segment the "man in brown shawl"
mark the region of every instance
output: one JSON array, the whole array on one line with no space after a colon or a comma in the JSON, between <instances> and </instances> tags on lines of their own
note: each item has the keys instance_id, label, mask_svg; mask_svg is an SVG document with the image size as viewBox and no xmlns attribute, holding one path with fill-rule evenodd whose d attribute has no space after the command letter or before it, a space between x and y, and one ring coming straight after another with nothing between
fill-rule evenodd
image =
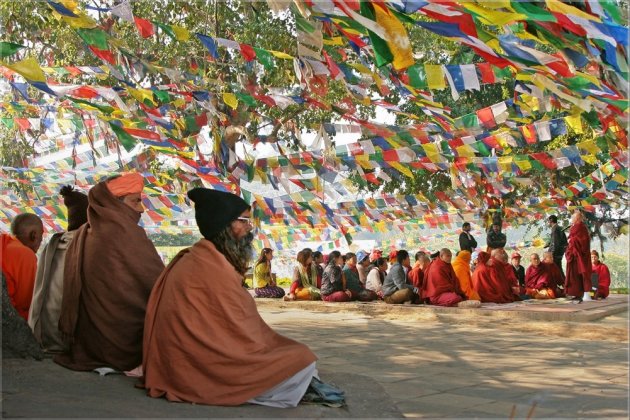
<instances>
[{"instance_id":1,"label":"man in brown shawl","mask_svg":"<svg viewBox=\"0 0 630 420\"><path fill-rule=\"evenodd\" d=\"M63 186L60 191L68 211L68 232L58 232L53 235L50 240L39 254L37 272L28 321L35 337L46 352L56 353L67 350L58 327L63 292L64 268L66 252L78 228L87 221L88 196L78 191L74 190L72 186Z\"/></svg>"},{"instance_id":2,"label":"man in brown shawl","mask_svg":"<svg viewBox=\"0 0 630 420\"><path fill-rule=\"evenodd\" d=\"M88 222L77 230L66 254L62 306L58 327L70 345L69 351L53 358L56 362L70 369L83 371L106 367L121 371L131 370L140 365L142 360L142 340L146 305L152 288L164 266L154 246L138 223L142 212L141 196L144 180L140 174L130 173L98 183L88 194Z\"/></svg>"},{"instance_id":3,"label":"man in brown shawl","mask_svg":"<svg viewBox=\"0 0 630 420\"><path fill-rule=\"evenodd\" d=\"M202 404L232 406L248 402L277 407L293 407L298 404L316 373L315 365L316 357L306 346L276 333L262 319L250 294L240 285L252 255L253 228L250 223L250 206L237 195L203 188L196 188L188 192L188 196L195 204L195 217L203 238L191 247L180 252L157 281L148 303L144 335L144 384L150 397L165 397L171 401L184 401Z\"/></svg>"}]
</instances>

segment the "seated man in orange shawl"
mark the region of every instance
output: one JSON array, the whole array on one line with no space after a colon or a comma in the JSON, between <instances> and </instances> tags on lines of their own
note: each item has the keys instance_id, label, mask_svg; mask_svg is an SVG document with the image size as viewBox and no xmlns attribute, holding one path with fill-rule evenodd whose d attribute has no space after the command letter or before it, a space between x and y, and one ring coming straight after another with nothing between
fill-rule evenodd
<instances>
[{"instance_id":1,"label":"seated man in orange shawl","mask_svg":"<svg viewBox=\"0 0 630 420\"><path fill-rule=\"evenodd\" d=\"M460 289L465 293L468 299L473 300L481 300L478 294L472 286L472 279L470 267L471 257L471 252L467 250L461 250L457 255L452 263L452 266L459 282Z\"/></svg>"},{"instance_id":2,"label":"seated man in orange shawl","mask_svg":"<svg viewBox=\"0 0 630 420\"><path fill-rule=\"evenodd\" d=\"M451 264L452 253L449 249L445 248L440 250L439 257L431 263L427 272L425 292L422 297L428 300L430 304L441 306L455 306L460 302L466 299L466 295L460 288L458 280Z\"/></svg>"},{"instance_id":3,"label":"seated man in orange shawl","mask_svg":"<svg viewBox=\"0 0 630 420\"><path fill-rule=\"evenodd\" d=\"M565 291L566 295L574 297L574 300L579 302L592 300L590 294L592 286L591 282L592 268L592 264L590 250L590 237L588 229L583 221L584 217L580 211L576 210L572 216L567 248L565 252L566 266Z\"/></svg>"},{"instance_id":4,"label":"seated man in orange shawl","mask_svg":"<svg viewBox=\"0 0 630 420\"><path fill-rule=\"evenodd\" d=\"M139 366L142 360L142 344L145 310L151 289L164 267L163 263L143 228L138 225L143 209L141 198L144 181L140 174L131 173L99 182L88 193L88 221L78 228L66 252L62 305L59 321L59 328L70 345L69 351L56 356L53 361L70 369L84 371L105 367L121 371L131 370Z\"/></svg>"},{"instance_id":5,"label":"seated man in orange shawl","mask_svg":"<svg viewBox=\"0 0 630 420\"><path fill-rule=\"evenodd\" d=\"M195 217L203 238L191 247L180 252L159 278L153 290L148 304L144 337L144 385L151 397L165 397L171 401L183 401L202 404L231 406L243 404L247 402L278 407L294 407L299 403L316 372L316 356L304 345L276 333L262 319L251 296L241 285L252 255L252 226L250 222L250 206L238 196L228 193L196 187L188 192L188 196L195 204Z\"/></svg>"},{"instance_id":6,"label":"seated man in orange shawl","mask_svg":"<svg viewBox=\"0 0 630 420\"><path fill-rule=\"evenodd\" d=\"M2 272L5 276L8 293L11 303L21 317L27 321L32 298L37 267L37 258L36 253L41 244L43 236L43 225L41 220L36 214L26 213L17 216L12 220L11 227L12 235L2 233L0 240L0 253L2 264Z\"/></svg>"}]
</instances>

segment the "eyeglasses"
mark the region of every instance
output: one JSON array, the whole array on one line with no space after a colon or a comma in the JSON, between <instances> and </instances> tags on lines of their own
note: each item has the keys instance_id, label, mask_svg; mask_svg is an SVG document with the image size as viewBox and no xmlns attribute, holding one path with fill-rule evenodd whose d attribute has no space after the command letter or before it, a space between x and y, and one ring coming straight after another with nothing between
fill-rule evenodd
<instances>
[{"instance_id":1,"label":"eyeglasses","mask_svg":"<svg viewBox=\"0 0 630 420\"><path fill-rule=\"evenodd\" d=\"M251 218L249 217L237 217L237 219L235 219L245 223L252 224Z\"/></svg>"}]
</instances>

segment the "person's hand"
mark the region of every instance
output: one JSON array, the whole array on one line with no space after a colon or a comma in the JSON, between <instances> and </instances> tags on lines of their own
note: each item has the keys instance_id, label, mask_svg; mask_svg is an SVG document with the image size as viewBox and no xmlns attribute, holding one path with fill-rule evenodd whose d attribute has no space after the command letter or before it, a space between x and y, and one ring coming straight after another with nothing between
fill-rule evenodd
<instances>
[{"instance_id":1,"label":"person's hand","mask_svg":"<svg viewBox=\"0 0 630 420\"><path fill-rule=\"evenodd\" d=\"M349 297L351 298L352 296L352 292L350 290L346 289L345 292L348 296Z\"/></svg>"}]
</instances>

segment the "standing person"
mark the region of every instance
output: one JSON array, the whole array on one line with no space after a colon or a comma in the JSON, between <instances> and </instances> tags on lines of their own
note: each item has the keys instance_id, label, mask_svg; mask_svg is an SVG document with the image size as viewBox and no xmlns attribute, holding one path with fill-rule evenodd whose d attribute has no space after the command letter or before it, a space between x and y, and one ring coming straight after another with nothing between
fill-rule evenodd
<instances>
[{"instance_id":1,"label":"standing person","mask_svg":"<svg viewBox=\"0 0 630 420\"><path fill-rule=\"evenodd\" d=\"M520 287L525 287L525 268L520 264L522 256L518 252L514 252L511 256L511 264Z\"/></svg>"},{"instance_id":2,"label":"standing person","mask_svg":"<svg viewBox=\"0 0 630 420\"><path fill-rule=\"evenodd\" d=\"M459 282L451 264L452 252L446 248L442 248L438 259L431 263L426 278L425 292L423 290L423 298L428 300L430 304L441 306L457 306L458 303L466 299L466 294L459 288Z\"/></svg>"},{"instance_id":3,"label":"standing person","mask_svg":"<svg viewBox=\"0 0 630 420\"><path fill-rule=\"evenodd\" d=\"M62 197L68 213L68 223L67 232L56 232L43 249L40 255L32 301L29 314L29 325L35 337L45 351L49 353L58 353L68 349L62 338L58 326L62 302L64 278L64 271L66 252L78 228L87 222L88 196L78 191L74 190L72 186L63 186L60 191Z\"/></svg>"},{"instance_id":4,"label":"standing person","mask_svg":"<svg viewBox=\"0 0 630 420\"><path fill-rule=\"evenodd\" d=\"M343 257L339 251L335 250L329 254L328 262L323 274L321 289L322 300L329 302L349 302L352 298L352 292L346 288L346 280L342 270L343 261Z\"/></svg>"},{"instance_id":5,"label":"standing person","mask_svg":"<svg viewBox=\"0 0 630 420\"><path fill-rule=\"evenodd\" d=\"M126 371L136 368L142 361L142 340L146 305L153 286L164 266L153 244L142 227L138 226L144 208L140 202L145 179L139 173L130 173L101 181L88 192L88 221L77 230L66 252L63 295L59 324L59 328L70 344L68 351L54 357L54 362L73 370L85 371L105 367Z\"/></svg>"},{"instance_id":6,"label":"standing person","mask_svg":"<svg viewBox=\"0 0 630 420\"><path fill-rule=\"evenodd\" d=\"M497 223L494 223L491 228L488 232L487 237L487 252L491 254L493 250L497 249L501 249L505 247L507 239L505 234L501 232L501 225Z\"/></svg>"},{"instance_id":7,"label":"standing person","mask_svg":"<svg viewBox=\"0 0 630 420\"><path fill-rule=\"evenodd\" d=\"M298 252L297 259L298 263L294 269L290 293L283 299L287 301L300 300L320 300L321 294L318 286L318 271L316 266L313 262L312 252L308 247Z\"/></svg>"},{"instance_id":8,"label":"standing person","mask_svg":"<svg viewBox=\"0 0 630 420\"><path fill-rule=\"evenodd\" d=\"M460 233L459 240L460 250L468 251L472 253L477 247L477 242L470 233L471 229L471 226L469 222L464 222L462 225L462 232Z\"/></svg>"},{"instance_id":9,"label":"standing person","mask_svg":"<svg viewBox=\"0 0 630 420\"><path fill-rule=\"evenodd\" d=\"M582 213L576 209L572 216L568 244L565 254L567 265L565 284L565 291L566 295L573 296L575 300L579 302L592 300L590 294L592 285L591 283L592 267L590 249L590 236L587 228L584 222Z\"/></svg>"},{"instance_id":10,"label":"standing person","mask_svg":"<svg viewBox=\"0 0 630 420\"><path fill-rule=\"evenodd\" d=\"M557 216L552 215L548 217L548 224L551 230L550 235L550 240L547 245L548 251L552 253L554 261L564 276L564 272L562 266L562 260L566 250L567 246L567 240L566 236L564 232L560 227L557 222Z\"/></svg>"},{"instance_id":11,"label":"standing person","mask_svg":"<svg viewBox=\"0 0 630 420\"><path fill-rule=\"evenodd\" d=\"M458 280L460 288L465 294L469 300L476 300L480 301L480 297L473 287L472 282L472 275L470 265L471 253L466 250L462 250L457 255L453 261L452 266Z\"/></svg>"},{"instance_id":12,"label":"standing person","mask_svg":"<svg viewBox=\"0 0 630 420\"><path fill-rule=\"evenodd\" d=\"M253 282L255 286L255 296L262 298L283 298L285 294L285 290L277 286L271 270L271 262L273 258L273 250L269 248L263 248L254 268Z\"/></svg>"},{"instance_id":13,"label":"standing person","mask_svg":"<svg viewBox=\"0 0 630 420\"><path fill-rule=\"evenodd\" d=\"M406 302L412 302L419 299L420 294L420 290L407 282L407 276L405 267L409 267L410 263L410 258L407 250L398 250L396 257L396 263L392 265L384 281L382 289L383 293L383 300L389 304L400 304Z\"/></svg>"},{"instance_id":14,"label":"standing person","mask_svg":"<svg viewBox=\"0 0 630 420\"><path fill-rule=\"evenodd\" d=\"M366 288L376 293L378 298L382 299L383 295L382 286L386 276L388 267L387 260L381 257L375 260L368 274L366 284Z\"/></svg>"},{"instance_id":15,"label":"standing person","mask_svg":"<svg viewBox=\"0 0 630 420\"><path fill-rule=\"evenodd\" d=\"M343 271L346 281L346 288L351 291L353 300L355 299L361 301L371 301L377 299L376 293L365 288L364 284L360 281L357 263L357 256L353 253L346 253L346 262Z\"/></svg>"},{"instance_id":16,"label":"standing person","mask_svg":"<svg viewBox=\"0 0 630 420\"><path fill-rule=\"evenodd\" d=\"M2 233L0 237L0 252L2 272L4 274L9 298L12 305L24 320L28 320L30 306L32 299L37 266L37 258L36 253L42 242L44 229L42 221L36 214L25 213L17 216L11 222L11 235Z\"/></svg>"},{"instance_id":17,"label":"standing person","mask_svg":"<svg viewBox=\"0 0 630 420\"><path fill-rule=\"evenodd\" d=\"M598 283L597 290L595 294L595 299L604 299L608 297L611 280L610 272L606 264L602 263L599 258L599 253L595 250L591 250L591 257L592 267L593 273L597 275L598 279Z\"/></svg>"},{"instance_id":18,"label":"standing person","mask_svg":"<svg viewBox=\"0 0 630 420\"><path fill-rule=\"evenodd\" d=\"M253 236L249 205L239 197L230 193L202 188L194 188L187 193L195 205L195 217L203 238L191 247L181 251L164 271L156 283L148 303L144 339L144 385L149 396L156 398L165 396L169 401L183 401L202 404L231 406L250 403L279 407L293 407L298 404L317 372L315 362L317 358L307 346L278 334L265 323L258 312L254 300L241 285L252 251Z\"/></svg>"}]
</instances>

